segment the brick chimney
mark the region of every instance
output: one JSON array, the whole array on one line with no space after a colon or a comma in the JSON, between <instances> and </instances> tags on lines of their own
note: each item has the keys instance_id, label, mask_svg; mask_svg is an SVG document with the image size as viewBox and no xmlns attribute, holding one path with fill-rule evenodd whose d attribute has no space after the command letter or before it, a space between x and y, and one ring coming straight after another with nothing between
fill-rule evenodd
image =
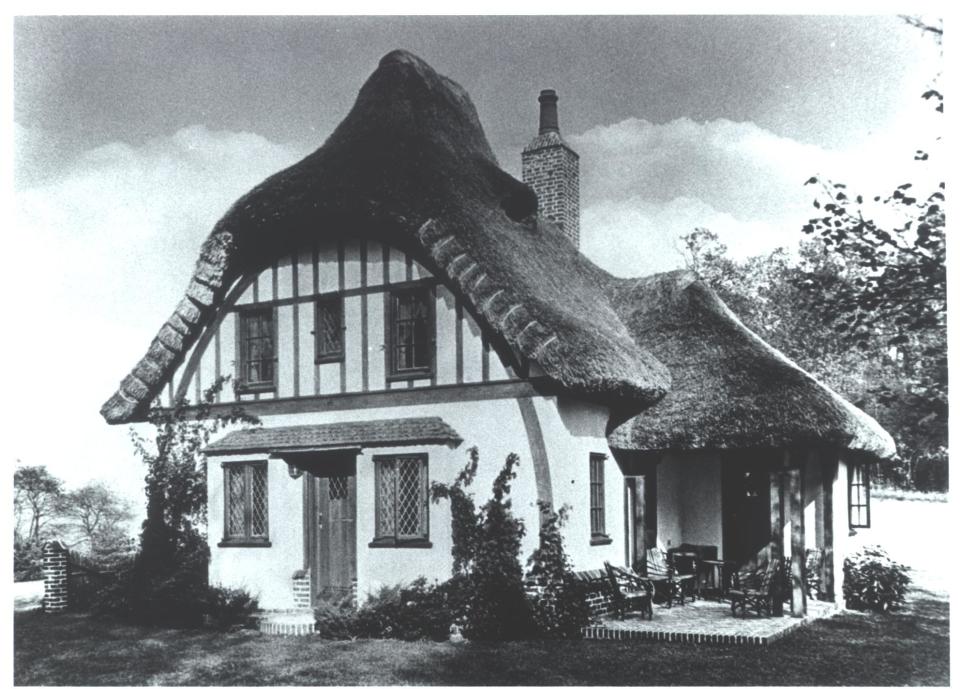
<instances>
[{"instance_id":1,"label":"brick chimney","mask_svg":"<svg viewBox=\"0 0 960 689\"><path fill-rule=\"evenodd\" d=\"M558 97L554 89L542 90L538 99L540 106L539 134L524 148L522 155L522 178L537 194L540 214L556 222L575 247L579 248L579 156L564 142L559 131L557 103Z\"/></svg>"}]
</instances>

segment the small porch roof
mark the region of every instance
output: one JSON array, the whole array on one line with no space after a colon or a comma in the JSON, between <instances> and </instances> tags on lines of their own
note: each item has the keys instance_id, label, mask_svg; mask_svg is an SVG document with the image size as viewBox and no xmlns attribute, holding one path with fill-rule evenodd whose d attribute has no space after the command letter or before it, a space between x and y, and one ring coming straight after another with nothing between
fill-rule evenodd
<instances>
[{"instance_id":1,"label":"small porch roof","mask_svg":"<svg viewBox=\"0 0 960 689\"><path fill-rule=\"evenodd\" d=\"M437 444L455 447L461 443L462 439L455 430L439 417L412 417L396 419L346 422L266 428L257 428L235 431L207 446L203 451L208 455L227 455L266 452L275 454L319 450L384 446L426 445Z\"/></svg>"}]
</instances>

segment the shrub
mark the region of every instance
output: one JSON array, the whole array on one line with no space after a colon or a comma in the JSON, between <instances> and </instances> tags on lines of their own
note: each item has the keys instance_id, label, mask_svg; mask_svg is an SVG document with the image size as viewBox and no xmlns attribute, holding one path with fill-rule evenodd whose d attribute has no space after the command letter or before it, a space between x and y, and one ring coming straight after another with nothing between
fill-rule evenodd
<instances>
[{"instance_id":1,"label":"shrub","mask_svg":"<svg viewBox=\"0 0 960 689\"><path fill-rule=\"evenodd\" d=\"M259 608L257 599L244 589L215 586L209 586L206 593L206 600L204 601L205 619L206 624L215 628L222 630L234 629L249 626L253 615Z\"/></svg>"},{"instance_id":2,"label":"shrub","mask_svg":"<svg viewBox=\"0 0 960 689\"><path fill-rule=\"evenodd\" d=\"M329 639L342 640L357 638L359 627L358 612L353 606L349 598L342 598L338 600L319 600L314 609L315 630L321 638Z\"/></svg>"},{"instance_id":3,"label":"shrub","mask_svg":"<svg viewBox=\"0 0 960 689\"><path fill-rule=\"evenodd\" d=\"M910 580L908 573L909 568L892 560L883 549L877 546L869 546L845 559L843 593L847 606L853 609L860 610L886 611L897 607L903 603Z\"/></svg>"},{"instance_id":4,"label":"shrub","mask_svg":"<svg viewBox=\"0 0 960 689\"><path fill-rule=\"evenodd\" d=\"M14 543L14 582L38 580L43 578L42 569L42 552L41 545L34 541L28 541L15 538Z\"/></svg>"},{"instance_id":5,"label":"shrub","mask_svg":"<svg viewBox=\"0 0 960 689\"><path fill-rule=\"evenodd\" d=\"M530 557L528 563L528 579L538 583L539 594L528 601L531 611L533 624L537 635L544 638L579 638L581 628L589 622L590 611L586 601L586 585L575 579L563 543L563 538L560 530L566 521L567 507L563 507L556 513L548 503L539 502L542 517L539 535L539 546Z\"/></svg>"}]
</instances>

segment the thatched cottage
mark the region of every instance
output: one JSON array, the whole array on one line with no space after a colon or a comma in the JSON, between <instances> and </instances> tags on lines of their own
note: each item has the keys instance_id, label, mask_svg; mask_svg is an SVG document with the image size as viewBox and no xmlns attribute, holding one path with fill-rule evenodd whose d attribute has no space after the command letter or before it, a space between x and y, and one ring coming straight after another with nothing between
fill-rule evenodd
<instances>
[{"instance_id":1,"label":"thatched cottage","mask_svg":"<svg viewBox=\"0 0 960 689\"><path fill-rule=\"evenodd\" d=\"M294 607L295 572L308 573L312 595L356 587L360 593L418 577L444 578L451 569L449 505L427 501L430 481L450 481L465 464L467 447L478 446L481 457L476 489L486 490L508 452L522 457L512 494L515 511L531 526L538 522L537 500L572 507L564 538L576 569L642 560L646 549L687 543L715 545L723 558L744 563L766 548L789 561L801 615L803 550L818 547L825 553L822 576L826 591L837 594L852 528L868 525L867 465L894 452L892 439L874 420L811 377L747 329L697 276L685 270L634 279L615 278L579 253L579 160L559 134L556 94L541 93L540 131L523 153L523 183L500 170L465 90L406 51L388 53L362 88L350 113L319 150L260 184L236 202L207 237L185 295L133 371L101 410L110 424L142 421L151 405L193 401L220 375L233 375L234 386L219 392L214 407L240 405L262 419L263 428L229 432L208 446L210 581L251 589L267 609ZM536 528L526 535L526 553L535 546Z\"/></svg>"}]
</instances>

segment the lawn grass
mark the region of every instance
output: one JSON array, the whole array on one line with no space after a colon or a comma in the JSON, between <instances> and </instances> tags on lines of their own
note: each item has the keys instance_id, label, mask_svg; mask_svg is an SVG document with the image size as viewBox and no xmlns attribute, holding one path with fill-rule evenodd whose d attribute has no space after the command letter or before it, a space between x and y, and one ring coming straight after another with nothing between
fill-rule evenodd
<instances>
[{"instance_id":1,"label":"lawn grass","mask_svg":"<svg viewBox=\"0 0 960 689\"><path fill-rule=\"evenodd\" d=\"M814 622L767 648L694 646L647 642L576 641L454 645L446 643L381 640L336 641L265 636L255 632L224 633L140 628L78 614L45 615L38 611L15 613L15 684L19 685L386 685L409 684L476 685L945 685L949 683L949 605L944 599L920 592L903 612L884 615L849 613Z\"/></svg>"}]
</instances>

